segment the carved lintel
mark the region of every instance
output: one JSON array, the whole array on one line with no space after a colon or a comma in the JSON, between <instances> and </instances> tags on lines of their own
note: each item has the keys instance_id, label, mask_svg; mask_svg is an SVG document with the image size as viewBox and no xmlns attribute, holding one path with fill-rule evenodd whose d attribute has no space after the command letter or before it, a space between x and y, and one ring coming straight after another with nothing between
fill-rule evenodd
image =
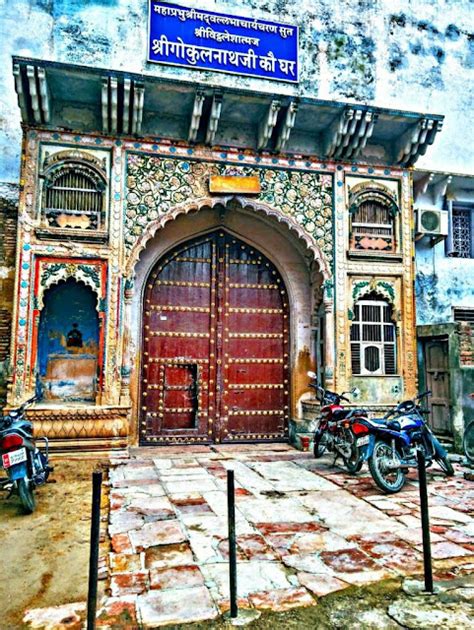
<instances>
[{"instance_id":1,"label":"carved lintel","mask_svg":"<svg viewBox=\"0 0 474 630\"><path fill-rule=\"evenodd\" d=\"M259 127L257 143L257 150L261 150L265 148L269 141L275 127L281 106L280 100L276 99L273 99L270 104L267 112L261 121Z\"/></svg>"},{"instance_id":2,"label":"carved lintel","mask_svg":"<svg viewBox=\"0 0 474 630\"><path fill-rule=\"evenodd\" d=\"M35 66L31 65L27 65L26 70L28 81L30 100L33 113L34 122L38 123L42 122L40 107L39 94L37 88Z\"/></svg>"},{"instance_id":3,"label":"carved lintel","mask_svg":"<svg viewBox=\"0 0 474 630\"><path fill-rule=\"evenodd\" d=\"M109 131L109 82L108 77L103 77L101 80L102 87L101 88L101 104L102 126L102 131L106 133Z\"/></svg>"},{"instance_id":4,"label":"carved lintel","mask_svg":"<svg viewBox=\"0 0 474 630\"><path fill-rule=\"evenodd\" d=\"M275 147L276 151L279 152L283 151L287 144L289 140L291 132L295 124L298 105L294 100L288 106L286 112L284 120L279 132Z\"/></svg>"},{"instance_id":5,"label":"carved lintel","mask_svg":"<svg viewBox=\"0 0 474 630\"><path fill-rule=\"evenodd\" d=\"M446 195L448 187L452 181L452 175L447 175L437 182L431 185L431 194L433 203L437 206L440 201Z\"/></svg>"},{"instance_id":6,"label":"carved lintel","mask_svg":"<svg viewBox=\"0 0 474 630\"><path fill-rule=\"evenodd\" d=\"M110 97L110 111L109 128L112 133L117 133L118 123L118 83L117 78L113 77L109 77Z\"/></svg>"},{"instance_id":7,"label":"carved lintel","mask_svg":"<svg viewBox=\"0 0 474 630\"><path fill-rule=\"evenodd\" d=\"M203 90L198 90L195 95L189 130L188 135L188 142L196 142L201 119L205 97Z\"/></svg>"},{"instance_id":8,"label":"carved lintel","mask_svg":"<svg viewBox=\"0 0 474 630\"><path fill-rule=\"evenodd\" d=\"M406 132L402 135L397 144L395 155L395 162L400 165L406 167L412 166L420 156L425 154L428 147L433 143L437 133L442 129L442 121L426 117L422 118Z\"/></svg>"},{"instance_id":9,"label":"carved lintel","mask_svg":"<svg viewBox=\"0 0 474 630\"><path fill-rule=\"evenodd\" d=\"M124 79L123 94L122 121L122 127L123 133L129 133L130 127L130 109L131 93L132 83L130 79L126 78Z\"/></svg>"},{"instance_id":10,"label":"carved lintel","mask_svg":"<svg viewBox=\"0 0 474 630\"><path fill-rule=\"evenodd\" d=\"M428 188L432 182L435 176L434 173L426 173L421 179L415 182L413 187L414 189L414 201L416 202L421 194L425 194Z\"/></svg>"},{"instance_id":11,"label":"carved lintel","mask_svg":"<svg viewBox=\"0 0 474 630\"><path fill-rule=\"evenodd\" d=\"M26 123L28 122L28 112L26 96L23 85L23 81L22 77L21 66L18 64L14 64L13 68L13 72L15 84L15 89L17 94L19 107L21 112L22 121Z\"/></svg>"},{"instance_id":12,"label":"carved lintel","mask_svg":"<svg viewBox=\"0 0 474 630\"><path fill-rule=\"evenodd\" d=\"M332 157L336 159L353 159L358 156L367 143L373 132L378 115L372 111L365 109L354 107L350 107L345 109L338 124L332 132L332 138L330 142L328 157Z\"/></svg>"},{"instance_id":13,"label":"carved lintel","mask_svg":"<svg viewBox=\"0 0 474 630\"><path fill-rule=\"evenodd\" d=\"M41 108L44 123L49 123L51 118L50 97L46 74L45 69L41 67L37 67L37 71Z\"/></svg>"},{"instance_id":14,"label":"carved lintel","mask_svg":"<svg viewBox=\"0 0 474 630\"><path fill-rule=\"evenodd\" d=\"M140 83L134 82L133 101L132 127L131 129L132 133L137 135L141 133L142 122L143 118L144 100L144 94L145 90L144 85Z\"/></svg>"},{"instance_id":15,"label":"carved lintel","mask_svg":"<svg viewBox=\"0 0 474 630\"><path fill-rule=\"evenodd\" d=\"M348 132L356 111L352 108L345 108L341 114L333 121L326 132L323 150L324 155L330 158L334 156L342 140Z\"/></svg>"},{"instance_id":16,"label":"carved lintel","mask_svg":"<svg viewBox=\"0 0 474 630\"><path fill-rule=\"evenodd\" d=\"M215 93L212 100L211 108L207 127L206 138L206 144L211 145L214 143L215 137L217 130L221 114L222 108L223 95L220 93Z\"/></svg>"}]
</instances>

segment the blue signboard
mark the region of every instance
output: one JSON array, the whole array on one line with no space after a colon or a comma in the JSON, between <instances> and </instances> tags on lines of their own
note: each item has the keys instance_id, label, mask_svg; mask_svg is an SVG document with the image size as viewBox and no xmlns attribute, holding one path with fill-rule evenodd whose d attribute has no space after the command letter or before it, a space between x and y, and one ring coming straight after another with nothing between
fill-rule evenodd
<instances>
[{"instance_id":1,"label":"blue signboard","mask_svg":"<svg viewBox=\"0 0 474 630\"><path fill-rule=\"evenodd\" d=\"M152 0L150 4L149 45L149 61L205 70L219 71L289 82L298 82L298 30L296 26L199 10Z\"/></svg>"}]
</instances>

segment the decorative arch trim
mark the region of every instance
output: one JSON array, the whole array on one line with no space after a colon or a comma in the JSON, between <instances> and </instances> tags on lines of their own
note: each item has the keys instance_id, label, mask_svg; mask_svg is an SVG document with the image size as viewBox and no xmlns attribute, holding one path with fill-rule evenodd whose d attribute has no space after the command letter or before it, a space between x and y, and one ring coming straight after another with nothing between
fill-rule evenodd
<instances>
[{"instance_id":1,"label":"decorative arch trim","mask_svg":"<svg viewBox=\"0 0 474 630\"><path fill-rule=\"evenodd\" d=\"M85 171L93 175L96 180L101 182L105 186L107 175L105 162L86 152L78 150L65 150L53 154L53 155L46 157L43 163L43 175L47 181L53 176L57 177L61 172L71 167L80 165Z\"/></svg>"},{"instance_id":2,"label":"decorative arch trim","mask_svg":"<svg viewBox=\"0 0 474 630\"><path fill-rule=\"evenodd\" d=\"M367 295L375 293L379 295L384 299L395 309L395 289L393 284L387 281L377 281L373 279L369 281L361 281L354 283L352 290L352 296L353 304Z\"/></svg>"},{"instance_id":3,"label":"decorative arch trim","mask_svg":"<svg viewBox=\"0 0 474 630\"><path fill-rule=\"evenodd\" d=\"M391 217L395 217L400 212L396 197L393 192L386 186L378 182L372 181L360 183L351 188L349 196L349 212L352 216L356 213L362 203L369 201L375 201L388 210Z\"/></svg>"},{"instance_id":4,"label":"decorative arch trim","mask_svg":"<svg viewBox=\"0 0 474 630\"><path fill-rule=\"evenodd\" d=\"M50 287L68 278L72 278L91 288L93 292L97 295L97 304L96 308L99 313L105 311L106 285L106 265L105 261L92 261L87 259L81 260L39 259L37 269L37 280L34 297L35 301L35 308L38 312L42 310L44 306L44 294Z\"/></svg>"},{"instance_id":5,"label":"decorative arch trim","mask_svg":"<svg viewBox=\"0 0 474 630\"><path fill-rule=\"evenodd\" d=\"M169 221L175 220L178 216L187 214L193 211L220 206L228 207L232 203L243 209L263 214L274 219L283 224L301 240L312 254L313 259L317 262L325 281L333 277L329 265L315 238L293 219L279 211L265 204L254 201L244 197L232 196L221 197L206 197L177 205L169 212L149 224L132 249L126 267L125 277L133 278L135 266L139 259L141 252L146 248L148 241L154 237L158 230L162 229Z\"/></svg>"}]
</instances>

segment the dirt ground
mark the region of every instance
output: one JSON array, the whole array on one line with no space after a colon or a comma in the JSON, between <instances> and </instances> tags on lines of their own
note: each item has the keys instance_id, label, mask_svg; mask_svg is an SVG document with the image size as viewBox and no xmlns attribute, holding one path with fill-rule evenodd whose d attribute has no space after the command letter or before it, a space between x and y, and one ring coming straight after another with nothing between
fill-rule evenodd
<instances>
[{"instance_id":1,"label":"dirt ground","mask_svg":"<svg viewBox=\"0 0 474 630\"><path fill-rule=\"evenodd\" d=\"M55 469L51 476L52 481L36 490L36 511L30 515L23 514L18 497L14 496L6 501L6 492L0 492L0 553L2 573L0 588L1 630L12 630L23 627L22 620L25 609L87 600L92 473L101 463L98 459L63 458L51 458ZM0 468L0 477L4 474ZM99 582L99 591L103 583Z\"/></svg>"}]
</instances>

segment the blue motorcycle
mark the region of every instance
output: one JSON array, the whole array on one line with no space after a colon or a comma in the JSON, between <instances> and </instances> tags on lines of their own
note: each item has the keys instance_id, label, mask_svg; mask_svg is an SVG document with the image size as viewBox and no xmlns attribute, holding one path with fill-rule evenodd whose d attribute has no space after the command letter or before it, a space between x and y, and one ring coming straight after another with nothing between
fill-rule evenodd
<instances>
[{"instance_id":1,"label":"blue motorcycle","mask_svg":"<svg viewBox=\"0 0 474 630\"><path fill-rule=\"evenodd\" d=\"M413 400L407 400L400 403L381 419L372 419L360 418L352 428L356 436L356 441L363 460L368 460L369 469L376 484L386 493L396 493L403 487L409 467L417 466L417 450L422 449L428 467L435 460L448 477L454 475L454 470L446 451L435 436L423 417L424 412L420 406L420 401L432 393L428 391L419 395Z\"/></svg>"},{"instance_id":2,"label":"blue motorcycle","mask_svg":"<svg viewBox=\"0 0 474 630\"><path fill-rule=\"evenodd\" d=\"M53 469L48 463L48 438L43 438L46 446L44 454L37 448L33 437L33 427L31 422L26 419L25 414L26 408L38 399L34 397L24 403L17 409L12 410L4 417L0 419L0 444L1 464L9 477L0 484L10 490L9 497L14 493L18 494L25 512L32 513L35 508L34 488L46 483L50 473Z\"/></svg>"}]
</instances>

